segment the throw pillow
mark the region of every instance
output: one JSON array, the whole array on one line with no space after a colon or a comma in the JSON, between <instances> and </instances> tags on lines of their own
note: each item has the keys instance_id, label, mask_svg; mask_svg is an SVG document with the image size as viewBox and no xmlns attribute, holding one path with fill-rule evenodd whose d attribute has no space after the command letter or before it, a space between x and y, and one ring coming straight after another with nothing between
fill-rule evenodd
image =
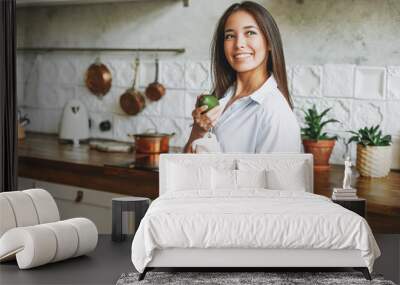
<instances>
[{"instance_id":1,"label":"throw pillow","mask_svg":"<svg viewBox=\"0 0 400 285\"><path fill-rule=\"evenodd\" d=\"M267 188L267 181L266 170L264 169L262 170L236 170L237 180L237 186L239 189L242 188Z\"/></svg>"},{"instance_id":2,"label":"throw pillow","mask_svg":"<svg viewBox=\"0 0 400 285\"><path fill-rule=\"evenodd\" d=\"M236 170L228 169L222 169L212 168L212 188L215 190L229 190L231 191L236 190Z\"/></svg>"},{"instance_id":3,"label":"throw pillow","mask_svg":"<svg viewBox=\"0 0 400 285\"><path fill-rule=\"evenodd\" d=\"M167 164L168 170L167 187L168 191L179 191L192 190L211 189L211 167L203 166L196 166L190 165L189 167L183 164L179 164L171 162Z\"/></svg>"},{"instance_id":4,"label":"throw pillow","mask_svg":"<svg viewBox=\"0 0 400 285\"><path fill-rule=\"evenodd\" d=\"M307 182L306 177L304 169L304 163L295 164L291 167L286 169L278 168L272 168L267 170L267 182L268 180L267 187L268 189L277 190L302 191L306 192Z\"/></svg>"}]
</instances>

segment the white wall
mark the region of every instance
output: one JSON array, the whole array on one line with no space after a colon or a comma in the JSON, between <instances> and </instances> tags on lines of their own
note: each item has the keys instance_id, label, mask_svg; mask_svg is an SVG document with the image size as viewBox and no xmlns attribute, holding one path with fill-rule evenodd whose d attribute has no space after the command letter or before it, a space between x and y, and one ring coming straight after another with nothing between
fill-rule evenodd
<instances>
[{"instance_id":1,"label":"white wall","mask_svg":"<svg viewBox=\"0 0 400 285\"><path fill-rule=\"evenodd\" d=\"M209 58L209 44L218 18L233 1L223 0L191 0L189 7L184 8L181 1L153 1L105 4L21 8L17 10L18 45L23 46L102 47L123 47L186 48L184 55L161 54L160 81L167 86L167 95L159 102L149 104L141 115L134 117L125 116L118 106L119 95L131 84L132 73L130 65L136 54L94 53L66 53L18 54L18 83L19 103L31 118L30 130L57 133L62 108L68 98L80 98L86 105L95 123L105 119L112 120L114 129L108 133L101 133L95 127L92 131L92 136L126 140L126 133L140 132L150 127L157 127L159 131L179 133L171 142L175 145L183 145L187 137L191 120L190 115L196 95L210 89ZM395 164L400 167L400 126L397 122L400 115L400 20L400 1L383 1L368 0L350 1L273 0L259 2L268 8L275 18L281 30L287 62L290 88L300 122L302 117L298 109L308 107L315 102L319 108L334 107L330 114L340 120L341 124L333 126L329 129L344 137L348 137L346 130L380 123L386 131L394 135L397 150L394 154ZM113 87L103 100L98 100L87 91L83 83L84 72L97 55L109 66L113 74ZM142 62L139 87L143 90L154 78L153 55L141 54ZM341 162L345 151L344 143L339 140L331 162ZM354 147L350 154L355 158Z\"/></svg>"},{"instance_id":2,"label":"white wall","mask_svg":"<svg viewBox=\"0 0 400 285\"><path fill-rule=\"evenodd\" d=\"M147 0L139 2L87 5L58 6L46 8L26 8L17 10L18 26L25 25L27 32L18 39L29 45L39 44L44 45L77 46L88 46L155 47L184 47L188 50L184 57L208 59L209 44L218 18L229 5L239 1L225 0L189 0L189 7L183 7L182 1L166 0ZM324 0L320 1L310 0L263 0L258 2L267 7L276 20L281 31L288 63L293 64L308 64L343 63L378 65L400 65L400 33L398 27L400 23L400 3L396 0Z\"/></svg>"}]
</instances>

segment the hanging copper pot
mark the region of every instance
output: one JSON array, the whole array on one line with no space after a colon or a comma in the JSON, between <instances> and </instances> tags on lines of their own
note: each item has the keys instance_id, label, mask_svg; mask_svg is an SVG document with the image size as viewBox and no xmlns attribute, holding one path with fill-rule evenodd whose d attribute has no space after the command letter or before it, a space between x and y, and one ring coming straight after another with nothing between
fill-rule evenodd
<instances>
[{"instance_id":1,"label":"hanging copper pot","mask_svg":"<svg viewBox=\"0 0 400 285\"><path fill-rule=\"evenodd\" d=\"M112 81L112 76L110 71L107 66L101 63L99 58L96 58L96 62L90 65L86 72L85 77L85 83L87 87L92 93L101 98L108 93L111 87Z\"/></svg>"},{"instance_id":2,"label":"hanging copper pot","mask_svg":"<svg viewBox=\"0 0 400 285\"><path fill-rule=\"evenodd\" d=\"M136 86L137 76L139 65L140 63L138 58L136 58L136 60L134 70L135 73L132 87L126 90L120 97L120 104L121 108L126 114L131 115L135 115L137 114L145 108L145 100L144 96L140 91L136 90Z\"/></svg>"},{"instance_id":3,"label":"hanging copper pot","mask_svg":"<svg viewBox=\"0 0 400 285\"><path fill-rule=\"evenodd\" d=\"M160 83L159 84L158 79L159 65L158 58L156 58L155 65L156 66L155 73L155 80L154 82L149 84L145 91L145 94L148 99L152 101L157 101L162 98L165 94L166 91L164 86Z\"/></svg>"}]
</instances>

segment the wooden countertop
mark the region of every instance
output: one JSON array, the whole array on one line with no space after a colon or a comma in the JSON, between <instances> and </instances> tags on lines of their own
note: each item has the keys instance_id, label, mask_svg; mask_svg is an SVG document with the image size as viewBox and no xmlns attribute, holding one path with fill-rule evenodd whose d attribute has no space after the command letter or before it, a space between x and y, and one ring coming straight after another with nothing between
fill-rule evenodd
<instances>
[{"instance_id":1,"label":"wooden countertop","mask_svg":"<svg viewBox=\"0 0 400 285\"><path fill-rule=\"evenodd\" d=\"M158 172L152 171L108 166L126 163L145 156L132 153L108 153L90 149L86 143L76 148L69 144L63 144L59 143L57 136L34 133L27 133L25 140L19 142L18 148L19 162L19 176L52 182L124 194L156 198L158 194ZM358 177L352 184L358 191L358 196L367 199L367 220L375 233L400 233L400 171L392 171L387 178L372 178ZM340 187L343 179L343 165L332 165L330 171L319 171L314 173L314 193L330 197L334 187ZM180 148L175 148L172 152L179 152Z\"/></svg>"},{"instance_id":2,"label":"wooden countertop","mask_svg":"<svg viewBox=\"0 0 400 285\"><path fill-rule=\"evenodd\" d=\"M359 177L352 181L352 187L357 188L357 195L361 198L365 198L367 202L367 216L366 218L374 233L400 234L400 172L392 170L388 176L383 178L375 178ZM324 171L314 172L314 193L330 197L332 193L332 189L336 187L340 188L342 184L344 172L344 165L332 165L330 171Z\"/></svg>"},{"instance_id":3,"label":"wooden countertop","mask_svg":"<svg viewBox=\"0 0 400 285\"><path fill-rule=\"evenodd\" d=\"M380 178L359 177L352 181L352 187L357 189L357 195L362 198L366 199L368 203L368 212L389 215L395 215L400 217L400 172L396 170L392 170L388 177ZM330 197L332 193L332 188L341 188L343 179L344 171L343 165L332 165L329 171L321 172L323 171L314 172L314 193ZM356 171L354 167L352 171Z\"/></svg>"},{"instance_id":4,"label":"wooden countertop","mask_svg":"<svg viewBox=\"0 0 400 285\"><path fill-rule=\"evenodd\" d=\"M34 158L42 160L47 160L56 161L60 163L77 164L81 165L94 166L94 167L98 166L102 167L108 164L119 164L130 160L134 160L136 156L135 153L102 152L90 148L88 144L82 144L78 147L74 147L72 144L60 143L56 135L44 134L28 132L26 138L18 142L18 156L21 158Z\"/></svg>"},{"instance_id":5,"label":"wooden countertop","mask_svg":"<svg viewBox=\"0 0 400 285\"><path fill-rule=\"evenodd\" d=\"M135 155L135 153L117 153L101 152L90 148L88 144L82 144L78 147L74 147L70 144L64 144L60 143L57 136L53 135L34 133L27 133L26 138L18 142L18 158L19 164L18 168L19 176L51 182L129 195L133 195L154 198L158 197L158 173L153 171L107 166L126 163L141 157L145 157L145 155Z\"/></svg>"}]
</instances>

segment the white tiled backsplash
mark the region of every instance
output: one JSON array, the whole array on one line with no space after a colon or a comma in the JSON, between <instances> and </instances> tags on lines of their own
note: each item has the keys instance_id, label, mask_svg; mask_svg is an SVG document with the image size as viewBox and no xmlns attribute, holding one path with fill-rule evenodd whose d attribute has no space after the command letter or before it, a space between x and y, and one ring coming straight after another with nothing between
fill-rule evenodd
<instances>
[{"instance_id":1,"label":"white tiled backsplash","mask_svg":"<svg viewBox=\"0 0 400 285\"><path fill-rule=\"evenodd\" d=\"M100 99L90 93L84 83L84 75L87 68L95 59L94 55L60 54L54 53L34 54L20 53L17 58L18 104L31 120L31 124L27 126L27 130L49 133L57 133L63 107L70 98L78 98L87 106L92 122L91 137L130 141L126 134L143 132L149 129L156 129L161 132L176 133L170 145L183 146L188 137L192 121L191 114L196 98L199 94L210 91L211 85L210 62L206 60L190 60L160 59L159 81L167 88L166 94L159 102L148 102L146 107L138 116L126 116L119 106L119 96L132 84L133 72L131 64L133 57L122 55L105 55L100 57L101 61L108 66L113 76L112 87L107 95ZM376 124L380 124L385 132L391 133L395 144L394 150L399 150L400 134L400 66L377 67L346 64L326 64L324 65L304 65L288 66L289 89L294 102L295 112L300 122L304 122L301 110L308 108L315 104L319 110L332 107L327 117L339 119L340 124L329 124L327 131L339 135L331 160L332 163L342 163L347 151L343 140L350 136L346 131ZM138 79L138 89L142 91L155 79L154 61L150 59L141 61ZM97 125L103 120L111 120L113 129L102 133ZM399 169L400 153L394 151L394 165ZM355 159L355 145L347 152Z\"/></svg>"}]
</instances>

